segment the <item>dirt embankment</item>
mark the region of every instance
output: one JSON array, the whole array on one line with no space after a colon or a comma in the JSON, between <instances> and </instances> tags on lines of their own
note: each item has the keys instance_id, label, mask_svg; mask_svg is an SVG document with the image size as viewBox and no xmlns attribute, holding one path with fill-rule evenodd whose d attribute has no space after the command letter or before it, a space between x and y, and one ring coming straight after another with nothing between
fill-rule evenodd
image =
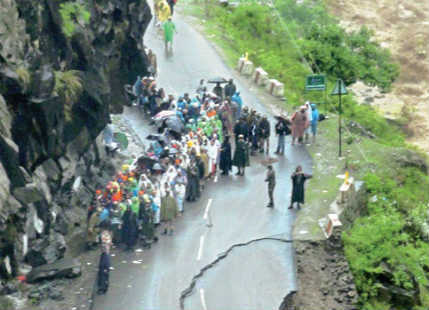
<instances>
[{"instance_id":1,"label":"dirt embankment","mask_svg":"<svg viewBox=\"0 0 429 310\"><path fill-rule=\"evenodd\" d=\"M343 247L339 230L330 239L318 241L300 241L295 243L297 271L298 275L298 291L290 293L284 300L279 310L304 310L327 309L358 310L357 303L358 296L351 272L343 252Z\"/></svg>"},{"instance_id":2,"label":"dirt embankment","mask_svg":"<svg viewBox=\"0 0 429 310\"><path fill-rule=\"evenodd\" d=\"M397 118L398 114L409 113L411 121L406 128L410 134L409 141L419 146L429 153L429 25L429 1L389 0L341 0L337 1L329 0L328 5L331 12L340 19L342 24L348 29L356 29L364 25L375 31L376 38L382 46L390 49L395 59L400 65L400 76L393 86L391 93L373 98L371 104L388 117Z\"/></svg>"}]
</instances>

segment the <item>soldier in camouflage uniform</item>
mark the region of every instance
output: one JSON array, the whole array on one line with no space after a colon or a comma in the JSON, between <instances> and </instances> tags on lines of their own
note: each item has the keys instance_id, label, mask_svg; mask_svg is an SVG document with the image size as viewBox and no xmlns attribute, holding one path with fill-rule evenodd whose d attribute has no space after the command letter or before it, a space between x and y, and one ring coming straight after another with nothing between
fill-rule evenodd
<instances>
[{"instance_id":1,"label":"soldier in camouflage uniform","mask_svg":"<svg viewBox=\"0 0 429 310\"><path fill-rule=\"evenodd\" d=\"M275 175L275 171L273 169L272 165L268 165L267 176L265 180L265 182L268 182L268 189L269 203L267 206L267 207L272 208L274 207L274 201L273 194L276 183Z\"/></svg>"}]
</instances>

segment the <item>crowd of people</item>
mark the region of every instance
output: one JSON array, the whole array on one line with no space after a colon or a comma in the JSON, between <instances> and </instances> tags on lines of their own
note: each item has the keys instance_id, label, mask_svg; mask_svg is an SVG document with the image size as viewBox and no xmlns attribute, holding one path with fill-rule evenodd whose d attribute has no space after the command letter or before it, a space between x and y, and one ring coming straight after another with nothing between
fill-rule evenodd
<instances>
[{"instance_id":1,"label":"crowd of people","mask_svg":"<svg viewBox=\"0 0 429 310\"><path fill-rule=\"evenodd\" d=\"M173 220L185 211L185 203L197 201L205 187L206 182L217 175L217 171L221 170L221 175L228 175L236 167L236 175L243 176L252 156L262 153L270 154L271 125L267 117L245 106L233 80L225 81L208 81L216 84L210 92L205 81L201 80L193 98L186 93L176 99L172 94L166 95L164 90L158 87L154 77L138 78L133 87L135 102L158 128L158 132L147 137L150 142L139 157L128 163L123 165L121 170L105 188L96 191L93 203L88 210L88 220L87 244L90 249L101 243L104 254L100 257L99 286L99 294L107 292L110 261L108 255L112 243L120 244L127 250L132 250L138 242L143 246L150 247L157 239L155 232L157 226L161 226L161 234L172 235L174 231ZM312 121L319 118L316 106L308 103L289 118L285 115L278 116L274 129L278 139L276 154L283 155L285 148L285 136L292 134L293 142L307 142L310 129L314 139L317 129L317 123L314 127ZM294 186L290 209L296 201L298 205L304 202L303 188L305 180L311 177L298 169L292 176ZM273 193L275 185L275 173L270 165L266 178L270 202L268 207L274 207ZM169 126L171 120L184 126ZM111 129L107 128L107 137L111 140Z\"/></svg>"}]
</instances>

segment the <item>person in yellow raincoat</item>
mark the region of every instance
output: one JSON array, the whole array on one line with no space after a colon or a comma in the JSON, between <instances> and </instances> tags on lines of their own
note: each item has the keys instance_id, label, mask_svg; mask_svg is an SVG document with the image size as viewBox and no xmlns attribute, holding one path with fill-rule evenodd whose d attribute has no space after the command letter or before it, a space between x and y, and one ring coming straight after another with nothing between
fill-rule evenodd
<instances>
[{"instance_id":1,"label":"person in yellow raincoat","mask_svg":"<svg viewBox=\"0 0 429 310\"><path fill-rule=\"evenodd\" d=\"M171 15L170 7L167 2L166 0L160 0L158 4L158 14L157 16L159 21L162 23L166 22Z\"/></svg>"}]
</instances>

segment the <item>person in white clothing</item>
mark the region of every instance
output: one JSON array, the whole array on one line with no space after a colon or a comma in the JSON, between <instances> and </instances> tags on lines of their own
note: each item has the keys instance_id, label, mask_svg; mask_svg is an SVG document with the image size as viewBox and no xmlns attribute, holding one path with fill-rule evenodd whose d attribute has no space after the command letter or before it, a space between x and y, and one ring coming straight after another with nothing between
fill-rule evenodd
<instances>
[{"instance_id":1,"label":"person in white clothing","mask_svg":"<svg viewBox=\"0 0 429 310\"><path fill-rule=\"evenodd\" d=\"M184 202L186 191L186 187L184 183L177 183L175 186L175 197L177 202L178 210L181 213L183 213L184 209Z\"/></svg>"},{"instance_id":2,"label":"person in white clothing","mask_svg":"<svg viewBox=\"0 0 429 310\"><path fill-rule=\"evenodd\" d=\"M307 101L305 104L306 110L306 115L308 122L308 124L311 124L312 122L312 111L311 102ZM311 133L311 126L309 125L305 130L305 143L309 143L309 137Z\"/></svg>"},{"instance_id":3,"label":"person in white clothing","mask_svg":"<svg viewBox=\"0 0 429 310\"><path fill-rule=\"evenodd\" d=\"M209 176L213 176L216 173L217 161L219 150L218 146L215 142L215 139L212 139L207 147L207 154L209 158L209 163L208 167L209 171Z\"/></svg>"},{"instance_id":4,"label":"person in white clothing","mask_svg":"<svg viewBox=\"0 0 429 310\"><path fill-rule=\"evenodd\" d=\"M153 200L154 204L157 206L156 210L154 214L154 223L155 225L159 225L160 224L161 198L161 194L159 190L155 187L154 191L152 192Z\"/></svg>"}]
</instances>

